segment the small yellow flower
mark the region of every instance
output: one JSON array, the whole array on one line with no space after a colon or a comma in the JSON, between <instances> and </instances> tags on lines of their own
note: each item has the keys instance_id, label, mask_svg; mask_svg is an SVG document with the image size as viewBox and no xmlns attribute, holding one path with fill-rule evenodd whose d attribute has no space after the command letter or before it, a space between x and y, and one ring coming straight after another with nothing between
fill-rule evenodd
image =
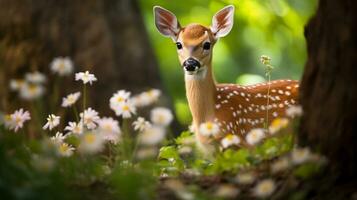
<instances>
[{"instance_id":1,"label":"small yellow flower","mask_svg":"<svg viewBox=\"0 0 357 200\"><path fill-rule=\"evenodd\" d=\"M286 118L276 118L276 120L275 118L269 127L269 132L272 134L274 134L282 129L287 127L289 122L290 121Z\"/></svg>"}]
</instances>

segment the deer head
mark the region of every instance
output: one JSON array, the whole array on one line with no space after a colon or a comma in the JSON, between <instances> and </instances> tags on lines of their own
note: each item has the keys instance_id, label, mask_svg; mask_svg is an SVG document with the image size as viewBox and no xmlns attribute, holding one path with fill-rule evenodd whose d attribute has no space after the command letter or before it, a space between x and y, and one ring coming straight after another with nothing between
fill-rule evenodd
<instances>
[{"instance_id":1,"label":"deer head","mask_svg":"<svg viewBox=\"0 0 357 200\"><path fill-rule=\"evenodd\" d=\"M155 24L160 33L167 37L169 37L176 43L179 60L187 76L191 76L195 78L202 78L206 76L206 71L211 70L212 50L219 37L224 37L229 33L233 26L234 6L230 5L217 12L213 17L211 26L207 27L199 24L190 24L185 27L182 27L173 13L161 7L157 6L154 7Z\"/></svg>"}]
</instances>

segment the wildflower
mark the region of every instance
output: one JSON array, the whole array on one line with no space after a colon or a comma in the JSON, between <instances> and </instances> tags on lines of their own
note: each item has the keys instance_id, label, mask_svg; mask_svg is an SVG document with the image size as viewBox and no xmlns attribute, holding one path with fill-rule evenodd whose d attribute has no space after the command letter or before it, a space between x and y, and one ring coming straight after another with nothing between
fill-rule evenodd
<instances>
[{"instance_id":1,"label":"wildflower","mask_svg":"<svg viewBox=\"0 0 357 200\"><path fill-rule=\"evenodd\" d=\"M75 150L74 147L73 147L70 145L66 143L61 143L58 147L58 153L59 155L64 157L68 157L72 155L74 150Z\"/></svg>"},{"instance_id":2,"label":"wildflower","mask_svg":"<svg viewBox=\"0 0 357 200\"><path fill-rule=\"evenodd\" d=\"M280 172L285 170L290 166L289 159L287 157L283 157L281 158L280 158L271 164L271 169L272 173L275 173Z\"/></svg>"},{"instance_id":3,"label":"wildflower","mask_svg":"<svg viewBox=\"0 0 357 200\"><path fill-rule=\"evenodd\" d=\"M139 135L139 140L141 144L146 145L155 145L161 142L165 137L165 131L163 127L157 126L152 126L149 128L145 129L143 133Z\"/></svg>"},{"instance_id":4,"label":"wildflower","mask_svg":"<svg viewBox=\"0 0 357 200\"><path fill-rule=\"evenodd\" d=\"M155 125L164 126L164 127L169 125L172 121L173 120L173 116L172 112L168 109L163 107L157 107L152 110L151 109L150 118L151 120Z\"/></svg>"},{"instance_id":5,"label":"wildflower","mask_svg":"<svg viewBox=\"0 0 357 200\"><path fill-rule=\"evenodd\" d=\"M36 72L28 73L25 74L25 78L29 83L36 84L41 84L45 82L46 82L46 76L43 74L37 71Z\"/></svg>"},{"instance_id":6,"label":"wildflower","mask_svg":"<svg viewBox=\"0 0 357 200\"><path fill-rule=\"evenodd\" d=\"M28 111L24 111L21 107L21 109L17 110L12 114L10 115L6 115L5 118L5 126L10 130L14 130L16 133L18 130L18 129L23 127L24 123L25 122L31 119L30 114Z\"/></svg>"},{"instance_id":7,"label":"wildflower","mask_svg":"<svg viewBox=\"0 0 357 200\"><path fill-rule=\"evenodd\" d=\"M55 162L53 158L45 156L41 156L34 154L32 157L31 163L34 168L41 172L47 172L51 171L54 167L55 166Z\"/></svg>"},{"instance_id":8,"label":"wildflower","mask_svg":"<svg viewBox=\"0 0 357 200\"><path fill-rule=\"evenodd\" d=\"M270 64L271 60L271 58L269 56L263 55L260 57L260 62L265 65L266 65Z\"/></svg>"},{"instance_id":9,"label":"wildflower","mask_svg":"<svg viewBox=\"0 0 357 200\"><path fill-rule=\"evenodd\" d=\"M101 135L102 133L103 138L106 140L111 141L115 143L118 141L121 132L118 121L114 120L114 119L109 117L109 118L104 117L99 120L98 121L98 130Z\"/></svg>"},{"instance_id":10,"label":"wildflower","mask_svg":"<svg viewBox=\"0 0 357 200\"><path fill-rule=\"evenodd\" d=\"M228 134L228 135L224 137L221 141L221 146L222 144L223 148L226 148L232 145L236 145L240 143L240 138L237 136L232 134Z\"/></svg>"},{"instance_id":11,"label":"wildflower","mask_svg":"<svg viewBox=\"0 0 357 200\"><path fill-rule=\"evenodd\" d=\"M56 143L54 144L59 144L63 143L65 139L67 136L60 132L58 132L54 135L56 136L53 136L50 138L52 142Z\"/></svg>"},{"instance_id":12,"label":"wildflower","mask_svg":"<svg viewBox=\"0 0 357 200\"><path fill-rule=\"evenodd\" d=\"M68 97L63 97L62 102L62 107L67 107L71 106L76 103L79 98L81 94L80 92L75 92L77 93L72 93L68 95L66 96Z\"/></svg>"},{"instance_id":13,"label":"wildflower","mask_svg":"<svg viewBox=\"0 0 357 200\"><path fill-rule=\"evenodd\" d=\"M188 146L181 146L178 150L179 154L184 155L186 154L190 154L193 150L192 151L192 147Z\"/></svg>"},{"instance_id":14,"label":"wildflower","mask_svg":"<svg viewBox=\"0 0 357 200\"><path fill-rule=\"evenodd\" d=\"M115 112L117 116L122 116L124 118L130 118L132 115L136 113L136 109L133 104L129 101L125 101L127 102L124 102L120 104L115 107L112 108Z\"/></svg>"},{"instance_id":15,"label":"wildflower","mask_svg":"<svg viewBox=\"0 0 357 200\"><path fill-rule=\"evenodd\" d=\"M78 149L81 153L86 153L90 154L98 152L102 150L104 143L104 139L102 135L97 133L92 132L88 132L84 134L83 134L80 139L80 143Z\"/></svg>"},{"instance_id":16,"label":"wildflower","mask_svg":"<svg viewBox=\"0 0 357 200\"><path fill-rule=\"evenodd\" d=\"M130 96L130 92L128 92L124 90L120 90L113 94L113 95L110 99L110 106L114 111L116 107L125 102L128 101L128 100Z\"/></svg>"},{"instance_id":17,"label":"wildflower","mask_svg":"<svg viewBox=\"0 0 357 200\"><path fill-rule=\"evenodd\" d=\"M134 126L134 130L142 132L143 131L151 126L150 122L146 121L143 117L138 117L136 121L134 121L132 125Z\"/></svg>"},{"instance_id":18,"label":"wildflower","mask_svg":"<svg viewBox=\"0 0 357 200\"><path fill-rule=\"evenodd\" d=\"M58 57L53 60L50 65L50 68L52 72L57 73L61 76L65 76L71 74L73 70L73 63L71 59L67 57Z\"/></svg>"},{"instance_id":19,"label":"wildflower","mask_svg":"<svg viewBox=\"0 0 357 200\"><path fill-rule=\"evenodd\" d=\"M83 127L82 122L77 123L75 122L69 122L69 125L65 127L64 131L65 130L66 130L70 132L70 134L75 134L79 135L83 133Z\"/></svg>"},{"instance_id":20,"label":"wildflower","mask_svg":"<svg viewBox=\"0 0 357 200\"><path fill-rule=\"evenodd\" d=\"M235 185L227 184L223 184L219 186L215 192L215 196L222 198L227 198L231 199L237 196L239 192L239 190L235 187L233 186Z\"/></svg>"},{"instance_id":21,"label":"wildflower","mask_svg":"<svg viewBox=\"0 0 357 200\"><path fill-rule=\"evenodd\" d=\"M36 99L40 97L44 94L45 90L45 89L42 85L29 83L24 83L20 89L20 97L23 99L27 100L31 100Z\"/></svg>"},{"instance_id":22,"label":"wildflower","mask_svg":"<svg viewBox=\"0 0 357 200\"><path fill-rule=\"evenodd\" d=\"M294 148L292 152L291 153L291 159L294 164L301 164L307 161L311 158L311 153L309 148Z\"/></svg>"},{"instance_id":23,"label":"wildflower","mask_svg":"<svg viewBox=\"0 0 357 200\"><path fill-rule=\"evenodd\" d=\"M57 126L59 125L60 121L60 116L57 116L53 114L50 114L47 118L47 122L43 127L44 130L47 129L51 130Z\"/></svg>"},{"instance_id":24,"label":"wildflower","mask_svg":"<svg viewBox=\"0 0 357 200\"><path fill-rule=\"evenodd\" d=\"M285 118L278 118L274 119L269 127L269 132L272 134L274 134L284 128L288 126L289 120Z\"/></svg>"},{"instance_id":25,"label":"wildflower","mask_svg":"<svg viewBox=\"0 0 357 200\"><path fill-rule=\"evenodd\" d=\"M252 184L255 180L256 178L254 174L250 172L246 172L242 173L239 173L235 178L237 182L238 183L243 185L247 185Z\"/></svg>"},{"instance_id":26,"label":"wildflower","mask_svg":"<svg viewBox=\"0 0 357 200\"><path fill-rule=\"evenodd\" d=\"M140 107L147 106L157 101L160 95L161 95L161 91L157 89L151 89L133 97L132 100L135 106Z\"/></svg>"},{"instance_id":27,"label":"wildflower","mask_svg":"<svg viewBox=\"0 0 357 200\"><path fill-rule=\"evenodd\" d=\"M263 139L265 134L264 133L264 129L258 128L254 129L253 129L247 134L246 139L247 143L251 145L254 145L258 143Z\"/></svg>"},{"instance_id":28,"label":"wildflower","mask_svg":"<svg viewBox=\"0 0 357 200\"><path fill-rule=\"evenodd\" d=\"M10 82L10 89L13 91L19 91L24 85L25 83L26 85L26 81L22 79L11 79Z\"/></svg>"},{"instance_id":29,"label":"wildflower","mask_svg":"<svg viewBox=\"0 0 357 200\"><path fill-rule=\"evenodd\" d=\"M157 153L157 148L151 147L147 147L145 148L141 148L137 151L136 156L139 160L140 159L155 158L156 157L158 152Z\"/></svg>"},{"instance_id":30,"label":"wildflower","mask_svg":"<svg viewBox=\"0 0 357 200\"><path fill-rule=\"evenodd\" d=\"M271 179L267 179L260 181L255 187L253 190L254 195L257 197L265 198L271 195L275 191L276 187L275 182Z\"/></svg>"},{"instance_id":31,"label":"wildflower","mask_svg":"<svg viewBox=\"0 0 357 200\"><path fill-rule=\"evenodd\" d=\"M83 117L83 113L80 113L81 120L88 129L95 129L97 125L99 119L98 112L93 109L89 107L89 108L84 111L84 115ZM84 119L82 118L84 117Z\"/></svg>"},{"instance_id":32,"label":"wildflower","mask_svg":"<svg viewBox=\"0 0 357 200\"><path fill-rule=\"evenodd\" d=\"M299 105L293 105L286 109L286 112L287 116L294 118L294 117L298 117L302 116L303 112L302 107Z\"/></svg>"},{"instance_id":33,"label":"wildflower","mask_svg":"<svg viewBox=\"0 0 357 200\"><path fill-rule=\"evenodd\" d=\"M218 134L219 132L219 126L215 123L209 122L205 122L207 123L202 123L199 128L200 134L204 135L205 136L214 136Z\"/></svg>"},{"instance_id":34,"label":"wildflower","mask_svg":"<svg viewBox=\"0 0 357 200\"><path fill-rule=\"evenodd\" d=\"M82 80L83 84L87 84L89 81L89 84L93 84L91 83L98 80L97 79L94 75L89 73L89 71L85 71L87 72L80 72L75 74L75 80L77 81Z\"/></svg>"}]
</instances>

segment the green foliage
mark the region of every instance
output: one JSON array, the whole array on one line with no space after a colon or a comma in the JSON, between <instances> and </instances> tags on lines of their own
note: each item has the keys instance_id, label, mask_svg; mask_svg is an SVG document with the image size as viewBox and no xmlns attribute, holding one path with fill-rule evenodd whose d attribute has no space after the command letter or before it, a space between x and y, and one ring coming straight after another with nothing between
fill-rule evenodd
<instances>
[{"instance_id":1,"label":"green foliage","mask_svg":"<svg viewBox=\"0 0 357 200\"><path fill-rule=\"evenodd\" d=\"M159 62L164 82L175 102L176 111L179 115L180 122L188 124L190 120L186 120L189 115L188 107L181 104L185 101L183 74L177 58L176 48L171 39L165 38L159 34L154 25L152 9L153 5L160 5L170 10L176 15L183 26L193 22L201 23L204 25L210 25L212 17L218 10L229 4L233 4L236 8L235 15L235 24L230 34L217 43L214 50L213 61L214 70L216 77L219 82L227 82L234 83L239 76L245 74L257 74L264 77L261 64L256 60L263 54L274 58L273 66L277 66L276 73L272 74L272 79L286 78L299 79L302 73L306 58L306 45L303 33L304 27L307 21L314 12L316 7L317 0L283 0L279 1L271 0L242 0L238 1L224 0L201 0L173 2L162 0L141 0L140 5L143 13L146 26L156 53L157 58ZM253 83L248 79L247 83L244 79L237 82L241 84Z\"/></svg>"}]
</instances>

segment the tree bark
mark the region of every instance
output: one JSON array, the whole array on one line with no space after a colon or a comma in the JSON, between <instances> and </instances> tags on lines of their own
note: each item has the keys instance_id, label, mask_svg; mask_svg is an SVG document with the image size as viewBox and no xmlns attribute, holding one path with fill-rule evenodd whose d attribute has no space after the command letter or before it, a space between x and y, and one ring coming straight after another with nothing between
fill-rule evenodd
<instances>
[{"instance_id":1,"label":"tree bark","mask_svg":"<svg viewBox=\"0 0 357 200\"><path fill-rule=\"evenodd\" d=\"M137 1L133 0L105 0L101 1L93 0L82 1L78 0L0 0L0 63L1 67L0 83L6 86L9 79L23 74L23 72L37 70L51 74L48 66L52 59L59 56L69 56L74 60L76 72L88 70L96 75L98 80L90 89L89 105L99 110L102 115L114 114L109 110L109 97L119 89L125 89L133 92L137 92L152 88L164 89L159 74L158 66L149 42ZM73 81L74 77L70 76L71 81L61 84L61 96L80 89L81 84ZM0 95L11 101L15 99L4 89ZM164 105L170 105L170 100L166 95L161 99ZM6 110L6 101L2 100L0 109ZM49 95L54 91L48 89Z\"/></svg>"},{"instance_id":2,"label":"tree bark","mask_svg":"<svg viewBox=\"0 0 357 200\"><path fill-rule=\"evenodd\" d=\"M357 5L356 1L350 0L337 1L335 0L320 0L318 9L316 14L310 21L306 27L305 34L307 41L308 53L308 57L301 85L301 101L304 111L300 127L299 140L300 144L312 147L328 157L329 163L328 177L334 177L336 185L346 185L351 186L356 191L357 163L357 105L357 69L356 65L357 51L357 32L356 28L357 22L356 15Z\"/></svg>"}]
</instances>

